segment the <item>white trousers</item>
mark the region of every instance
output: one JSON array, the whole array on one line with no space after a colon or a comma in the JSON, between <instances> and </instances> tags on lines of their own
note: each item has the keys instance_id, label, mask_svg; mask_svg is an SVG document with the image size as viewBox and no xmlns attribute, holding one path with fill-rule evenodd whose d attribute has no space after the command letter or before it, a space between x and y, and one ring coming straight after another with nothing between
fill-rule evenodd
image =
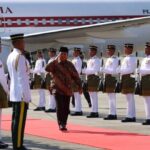
<instances>
[{"instance_id":1,"label":"white trousers","mask_svg":"<svg viewBox=\"0 0 150 150\"><path fill-rule=\"evenodd\" d=\"M45 97L45 90L41 89L39 89L39 102L38 107L45 107L45 102L46 104Z\"/></svg>"},{"instance_id":2,"label":"white trousers","mask_svg":"<svg viewBox=\"0 0 150 150\"><path fill-rule=\"evenodd\" d=\"M92 112L96 112L97 114L98 110L98 92L89 92L90 97L92 106Z\"/></svg>"},{"instance_id":3,"label":"white trousers","mask_svg":"<svg viewBox=\"0 0 150 150\"><path fill-rule=\"evenodd\" d=\"M1 129L2 117L2 109L0 107L0 142L2 139L2 134L1 131L2 133Z\"/></svg>"},{"instance_id":4,"label":"white trousers","mask_svg":"<svg viewBox=\"0 0 150 150\"><path fill-rule=\"evenodd\" d=\"M56 105L55 96L50 94L49 103L48 107L50 108L48 109L56 109Z\"/></svg>"},{"instance_id":5,"label":"white trousers","mask_svg":"<svg viewBox=\"0 0 150 150\"><path fill-rule=\"evenodd\" d=\"M82 110L81 96L79 93L80 92L74 92L75 106L75 112L81 112Z\"/></svg>"},{"instance_id":6,"label":"white trousers","mask_svg":"<svg viewBox=\"0 0 150 150\"><path fill-rule=\"evenodd\" d=\"M127 116L128 118L132 118L136 116L135 107L135 105L134 94L132 94L128 93L130 94L125 94L127 101Z\"/></svg>"},{"instance_id":7,"label":"white trousers","mask_svg":"<svg viewBox=\"0 0 150 150\"><path fill-rule=\"evenodd\" d=\"M108 93L109 101L109 114L114 115L116 115L116 94L114 93Z\"/></svg>"},{"instance_id":8,"label":"white trousers","mask_svg":"<svg viewBox=\"0 0 150 150\"><path fill-rule=\"evenodd\" d=\"M146 119L150 119L150 96L144 96L145 100L144 102L145 106Z\"/></svg>"}]
</instances>

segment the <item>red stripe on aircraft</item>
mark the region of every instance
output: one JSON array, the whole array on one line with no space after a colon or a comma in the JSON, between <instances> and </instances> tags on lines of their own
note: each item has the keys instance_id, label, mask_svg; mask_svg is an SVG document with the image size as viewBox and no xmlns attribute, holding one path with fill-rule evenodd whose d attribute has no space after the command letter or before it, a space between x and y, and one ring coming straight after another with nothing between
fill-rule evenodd
<instances>
[{"instance_id":1,"label":"red stripe on aircraft","mask_svg":"<svg viewBox=\"0 0 150 150\"><path fill-rule=\"evenodd\" d=\"M144 17L144 15L139 16L135 15L133 16L71 16L53 17L18 17L10 17L0 18L0 27L47 27L64 26L77 26L93 24L98 23L99 21L112 20L125 19L141 17Z\"/></svg>"}]
</instances>

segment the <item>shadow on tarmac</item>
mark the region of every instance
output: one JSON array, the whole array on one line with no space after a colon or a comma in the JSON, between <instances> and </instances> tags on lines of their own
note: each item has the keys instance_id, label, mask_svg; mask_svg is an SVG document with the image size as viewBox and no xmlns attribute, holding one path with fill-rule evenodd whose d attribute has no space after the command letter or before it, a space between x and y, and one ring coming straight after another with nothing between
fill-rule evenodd
<instances>
[{"instance_id":1,"label":"shadow on tarmac","mask_svg":"<svg viewBox=\"0 0 150 150\"><path fill-rule=\"evenodd\" d=\"M62 148L58 146L54 146L42 143L42 140L41 142L37 141L34 141L30 139L30 140L25 139L24 142L26 144L24 144L26 148L28 148L30 150L75 150L77 149L72 147L71 149L69 148ZM11 141L11 137L5 136L4 138L3 136L3 141L8 144L9 144L9 148L8 146L7 150L13 150Z\"/></svg>"}]
</instances>

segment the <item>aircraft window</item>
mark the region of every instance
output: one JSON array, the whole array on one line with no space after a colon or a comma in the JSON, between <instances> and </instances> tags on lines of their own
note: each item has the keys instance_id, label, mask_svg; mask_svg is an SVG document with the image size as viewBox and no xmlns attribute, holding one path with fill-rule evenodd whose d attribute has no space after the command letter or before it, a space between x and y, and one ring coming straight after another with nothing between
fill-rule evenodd
<instances>
[{"instance_id":1,"label":"aircraft window","mask_svg":"<svg viewBox=\"0 0 150 150\"><path fill-rule=\"evenodd\" d=\"M73 24L78 24L78 20L75 18L73 22L75 23Z\"/></svg>"},{"instance_id":2,"label":"aircraft window","mask_svg":"<svg viewBox=\"0 0 150 150\"><path fill-rule=\"evenodd\" d=\"M110 20L114 21L117 19L113 18Z\"/></svg>"},{"instance_id":3,"label":"aircraft window","mask_svg":"<svg viewBox=\"0 0 150 150\"><path fill-rule=\"evenodd\" d=\"M97 18L97 23L100 23L101 22L100 18Z\"/></svg>"},{"instance_id":4,"label":"aircraft window","mask_svg":"<svg viewBox=\"0 0 150 150\"><path fill-rule=\"evenodd\" d=\"M38 25L38 19L34 19L34 24L37 25Z\"/></svg>"},{"instance_id":5,"label":"aircraft window","mask_svg":"<svg viewBox=\"0 0 150 150\"><path fill-rule=\"evenodd\" d=\"M12 21L9 19L8 18L7 23L8 25L12 25Z\"/></svg>"},{"instance_id":6,"label":"aircraft window","mask_svg":"<svg viewBox=\"0 0 150 150\"><path fill-rule=\"evenodd\" d=\"M85 24L86 22L86 21L83 17L82 19L82 24Z\"/></svg>"},{"instance_id":7,"label":"aircraft window","mask_svg":"<svg viewBox=\"0 0 150 150\"><path fill-rule=\"evenodd\" d=\"M26 25L30 25L30 20L28 19L25 20Z\"/></svg>"},{"instance_id":8,"label":"aircraft window","mask_svg":"<svg viewBox=\"0 0 150 150\"><path fill-rule=\"evenodd\" d=\"M50 24L54 24L54 19L50 19Z\"/></svg>"},{"instance_id":9,"label":"aircraft window","mask_svg":"<svg viewBox=\"0 0 150 150\"><path fill-rule=\"evenodd\" d=\"M22 23L21 19L17 19L17 24L19 25L23 24Z\"/></svg>"},{"instance_id":10,"label":"aircraft window","mask_svg":"<svg viewBox=\"0 0 150 150\"><path fill-rule=\"evenodd\" d=\"M66 19L66 24L70 24L70 19Z\"/></svg>"},{"instance_id":11,"label":"aircraft window","mask_svg":"<svg viewBox=\"0 0 150 150\"><path fill-rule=\"evenodd\" d=\"M93 19L91 17L89 20L90 25L91 24L93 24Z\"/></svg>"},{"instance_id":12,"label":"aircraft window","mask_svg":"<svg viewBox=\"0 0 150 150\"><path fill-rule=\"evenodd\" d=\"M62 19L58 19L58 24L62 24Z\"/></svg>"},{"instance_id":13,"label":"aircraft window","mask_svg":"<svg viewBox=\"0 0 150 150\"><path fill-rule=\"evenodd\" d=\"M42 19L42 24L45 25L46 23L46 19Z\"/></svg>"}]
</instances>

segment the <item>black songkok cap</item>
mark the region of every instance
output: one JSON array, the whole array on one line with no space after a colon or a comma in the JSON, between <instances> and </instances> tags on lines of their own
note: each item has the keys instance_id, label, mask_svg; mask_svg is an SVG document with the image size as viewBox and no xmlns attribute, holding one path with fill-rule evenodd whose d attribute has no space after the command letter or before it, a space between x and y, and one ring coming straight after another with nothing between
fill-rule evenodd
<instances>
[{"instance_id":1,"label":"black songkok cap","mask_svg":"<svg viewBox=\"0 0 150 150\"><path fill-rule=\"evenodd\" d=\"M10 35L12 42L14 40L23 39L24 38L24 34L12 34L14 35Z\"/></svg>"},{"instance_id":2,"label":"black songkok cap","mask_svg":"<svg viewBox=\"0 0 150 150\"><path fill-rule=\"evenodd\" d=\"M109 50L115 50L116 49L115 45L108 45L107 48Z\"/></svg>"},{"instance_id":3,"label":"black songkok cap","mask_svg":"<svg viewBox=\"0 0 150 150\"><path fill-rule=\"evenodd\" d=\"M59 53L60 52L64 52L68 53L68 48L66 47L60 47Z\"/></svg>"},{"instance_id":4,"label":"black songkok cap","mask_svg":"<svg viewBox=\"0 0 150 150\"><path fill-rule=\"evenodd\" d=\"M133 48L134 45L130 43L126 43L125 46L127 48Z\"/></svg>"}]
</instances>

